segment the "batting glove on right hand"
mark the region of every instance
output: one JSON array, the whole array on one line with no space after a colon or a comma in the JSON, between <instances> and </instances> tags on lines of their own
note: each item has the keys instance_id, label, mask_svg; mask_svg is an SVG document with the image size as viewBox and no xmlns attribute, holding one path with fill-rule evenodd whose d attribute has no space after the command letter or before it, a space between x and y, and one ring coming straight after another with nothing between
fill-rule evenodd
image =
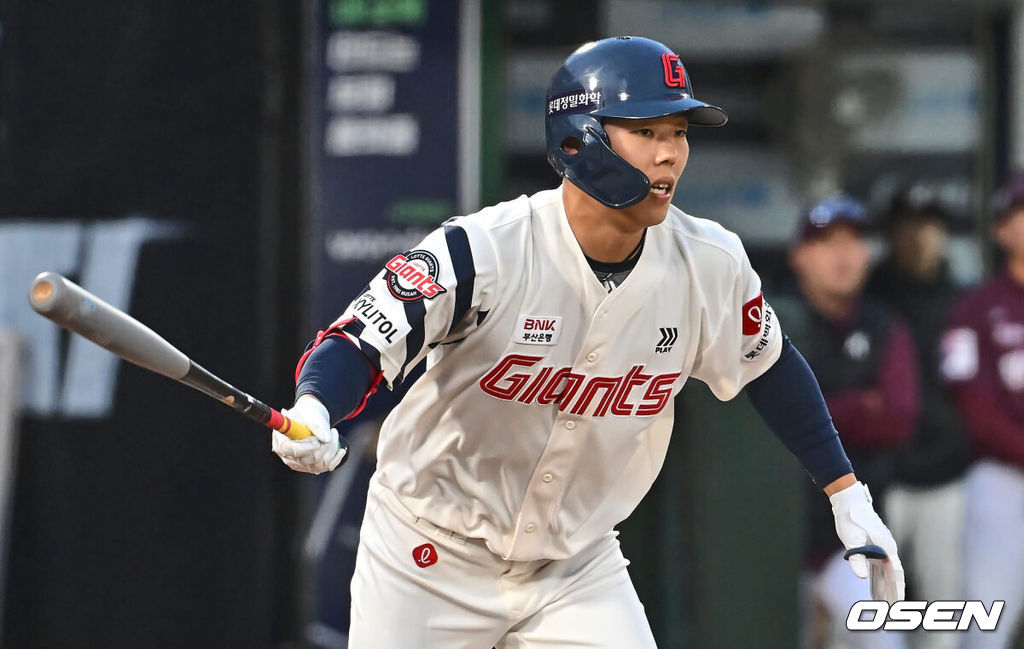
<instances>
[{"instance_id":1,"label":"batting glove on right hand","mask_svg":"<svg viewBox=\"0 0 1024 649\"><path fill-rule=\"evenodd\" d=\"M859 552L849 554L850 566L855 575L863 579L871 576L871 597L876 600L885 600L892 604L905 598L905 583L903 567L898 556L894 538L873 508L871 496L867 486L858 481L830 497L838 536L848 550L863 550L866 545L880 546L887 558L870 558Z\"/></svg>"},{"instance_id":2,"label":"batting glove on right hand","mask_svg":"<svg viewBox=\"0 0 1024 649\"><path fill-rule=\"evenodd\" d=\"M331 428L329 414L325 406L317 399L311 395L301 395L291 409L281 410L282 414L295 421L306 425L314 435L301 440L293 440L278 431L272 431L272 449L288 467L296 471L317 474L333 470L343 462L346 457L348 449L347 443L339 435L336 429Z\"/></svg>"}]
</instances>

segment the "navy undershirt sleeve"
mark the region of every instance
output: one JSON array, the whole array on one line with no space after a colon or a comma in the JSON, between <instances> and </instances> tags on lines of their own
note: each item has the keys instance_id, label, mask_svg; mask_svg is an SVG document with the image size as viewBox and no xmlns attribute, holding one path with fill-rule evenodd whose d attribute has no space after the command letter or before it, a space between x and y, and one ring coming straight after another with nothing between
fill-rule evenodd
<instances>
[{"instance_id":1,"label":"navy undershirt sleeve","mask_svg":"<svg viewBox=\"0 0 1024 649\"><path fill-rule=\"evenodd\" d=\"M306 359L300 371L296 388L296 398L304 394L310 394L316 397L327 409L333 425L342 420L360 405L371 385L373 378L370 362L354 344L347 340L339 337L328 337L323 340Z\"/></svg>"},{"instance_id":2,"label":"navy undershirt sleeve","mask_svg":"<svg viewBox=\"0 0 1024 649\"><path fill-rule=\"evenodd\" d=\"M778 360L761 376L747 384L745 390L757 412L780 440L798 459L817 485L823 487L840 477L852 471L852 467L838 436L817 381L807 362L787 337L784 337L782 351Z\"/></svg>"}]
</instances>

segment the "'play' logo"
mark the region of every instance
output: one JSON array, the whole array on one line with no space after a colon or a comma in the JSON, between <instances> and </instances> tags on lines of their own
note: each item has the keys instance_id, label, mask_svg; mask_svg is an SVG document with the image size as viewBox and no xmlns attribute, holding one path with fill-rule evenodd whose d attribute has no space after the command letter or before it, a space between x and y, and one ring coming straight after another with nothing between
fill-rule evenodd
<instances>
[{"instance_id":1,"label":"'play' logo","mask_svg":"<svg viewBox=\"0 0 1024 649\"><path fill-rule=\"evenodd\" d=\"M655 353L665 353L669 352L676 341L678 337L678 331L676 327L669 327L667 328L659 328L659 332L661 333L661 338L655 348Z\"/></svg>"}]
</instances>

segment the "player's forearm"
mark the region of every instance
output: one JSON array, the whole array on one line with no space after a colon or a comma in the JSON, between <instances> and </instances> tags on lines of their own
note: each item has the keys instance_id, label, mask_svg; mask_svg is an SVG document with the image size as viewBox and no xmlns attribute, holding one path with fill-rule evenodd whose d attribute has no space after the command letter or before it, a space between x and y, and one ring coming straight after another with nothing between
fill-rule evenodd
<instances>
[{"instance_id":1,"label":"player's forearm","mask_svg":"<svg viewBox=\"0 0 1024 649\"><path fill-rule=\"evenodd\" d=\"M767 372L747 385L745 389L758 413L784 445L795 455L817 484L821 486L830 485L847 474L852 474L852 468L833 425L816 379L805 360L787 338L779 358Z\"/></svg>"},{"instance_id":2,"label":"player's forearm","mask_svg":"<svg viewBox=\"0 0 1024 649\"><path fill-rule=\"evenodd\" d=\"M305 359L297 376L296 398L306 394L316 397L328 410L332 424L346 418L363 405L368 395L375 388L378 374L371 366L367 358L349 341L341 337L329 337L322 340Z\"/></svg>"}]
</instances>

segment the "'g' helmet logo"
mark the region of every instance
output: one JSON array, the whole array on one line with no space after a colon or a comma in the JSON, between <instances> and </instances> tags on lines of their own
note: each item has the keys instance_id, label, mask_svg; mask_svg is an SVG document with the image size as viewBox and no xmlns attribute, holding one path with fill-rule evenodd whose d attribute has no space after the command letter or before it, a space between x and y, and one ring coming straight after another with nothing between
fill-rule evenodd
<instances>
[{"instance_id":1,"label":"'g' helmet logo","mask_svg":"<svg viewBox=\"0 0 1024 649\"><path fill-rule=\"evenodd\" d=\"M684 71L677 55L669 53L664 53L661 57L663 66L665 83L667 87L685 88L686 84Z\"/></svg>"}]
</instances>

